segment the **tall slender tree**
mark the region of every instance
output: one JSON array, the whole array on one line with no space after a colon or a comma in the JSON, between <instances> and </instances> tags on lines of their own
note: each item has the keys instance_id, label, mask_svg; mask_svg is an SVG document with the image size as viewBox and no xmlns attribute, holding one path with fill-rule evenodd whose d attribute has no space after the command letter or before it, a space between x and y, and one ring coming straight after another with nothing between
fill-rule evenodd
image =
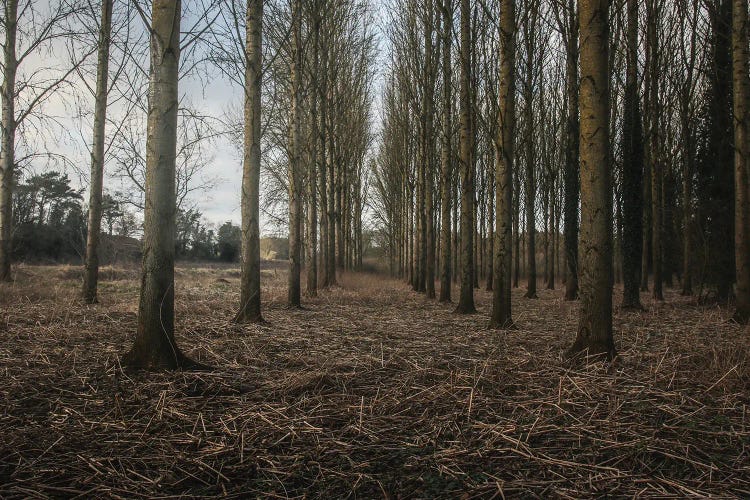
<instances>
[{"instance_id":1,"label":"tall slender tree","mask_svg":"<svg viewBox=\"0 0 750 500\"><path fill-rule=\"evenodd\" d=\"M424 48L425 52L424 89L423 94L424 98L423 111L425 118L424 122L423 160L424 164L425 214L424 224L425 228L425 292L428 298L435 298L435 242L433 193L434 189L433 174L433 164L432 160L434 147L433 127L434 101L434 80L435 68L433 64L433 37L432 28L434 16L434 9L432 0L427 0L425 6L424 27Z\"/></svg>"},{"instance_id":2,"label":"tall slender tree","mask_svg":"<svg viewBox=\"0 0 750 500\"><path fill-rule=\"evenodd\" d=\"M496 141L495 166L496 225L494 250L493 297L490 328L508 328L513 326L511 307L512 237L512 187L514 160L515 116L515 0L503 0L500 6L500 76L498 126L498 137Z\"/></svg>"},{"instance_id":3,"label":"tall slender tree","mask_svg":"<svg viewBox=\"0 0 750 500\"><path fill-rule=\"evenodd\" d=\"M623 163L622 184L622 221L623 231L622 246L624 291L622 307L626 309L642 309L640 298L640 284L642 241L643 232L642 225L643 199L643 152L642 127L639 102L638 57L638 0L627 0L626 73L622 135L622 159Z\"/></svg>"},{"instance_id":4,"label":"tall slender tree","mask_svg":"<svg viewBox=\"0 0 750 500\"><path fill-rule=\"evenodd\" d=\"M451 146L452 124L452 75L451 46L453 22L453 0L443 0L441 5L442 19L441 45L442 65L441 164L440 190L441 194L441 225L440 246L441 250L440 273L440 302L449 302L451 298L451 228L452 188L451 184L452 174L452 150Z\"/></svg>"},{"instance_id":5,"label":"tall slender tree","mask_svg":"<svg viewBox=\"0 0 750 500\"><path fill-rule=\"evenodd\" d=\"M565 300L575 300L578 296L578 253L579 219L578 211L580 187L579 174L579 135L580 125L579 121L578 38L578 13L576 0L567 0L564 14L560 16L563 27L564 38L566 49L566 100L567 112L565 132L564 199L564 238L566 273L566 279Z\"/></svg>"},{"instance_id":6,"label":"tall slender tree","mask_svg":"<svg viewBox=\"0 0 750 500\"><path fill-rule=\"evenodd\" d=\"M93 133L93 142L91 152L91 172L89 192L89 206L85 263L82 296L84 301L88 303L97 303L97 295L99 264L99 244L101 229L103 176L104 168L105 134L107 108L109 55L111 35L113 0L103 0L98 44L96 87Z\"/></svg>"},{"instance_id":7,"label":"tall slender tree","mask_svg":"<svg viewBox=\"0 0 750 500\"><path fill-rule=\"evenodd\" d=\"M614 357L615 353L612 326L612 250L613 243L612 212L612 171L609 150L609 78L608 74L609 30L609 0L579 0L580 54L580 111L581 231L580 247L582 252L581 258L579 323L576 340L566 353L570 357L583 353L592 356L604 355L609 358Z\"/></svg>"},{"instance_id":8,"label":"tall slender tree","mask_svg":"<svg viewBox=\"0 0 750 500\"><path fill-rule=\"evenodd\" d=\"M261 161L261 97L263 0L248 0L246 16L244 121L243 132L243 169L241 203L242 227L240 293L239 310L234 320L239 323L255 323L263 321L261 310L260 236L259 213Z\"/></svg>"},{"instance_id":9,"label":"tall slender tree","mask_svg":"<svg viewBox=\"0 0 750 500\"><path fill-rule=\"evenodd\" d=\"M537 298L536 245L536 224L535 203L537 187L535 177L537 144L535 138L535 122L534 107L535 87L537 83L536 75L535 60L537 56L537 23L539 12L539 3L535 0L526 1L523 24L525 55L524 102L525 124L526 122L525 138L526 152L525 156L524 195L526 224L527 274L527 285L526 298Z\"/></svg>"},{"instance_id":10,"label":"tall slender tree","mask_svg":"<svg viewBox=\"0 0 750 500\"><path fill-rule=\"evenodd\" d=\"M664 230L663 201L664 168L660 152L662 140L661 134L660 117L662 110L659 99L660 43L658 29L658 23L661 13L660 0L646 0L646 58L647 74L646 80L648 127L648 152L647 156L650 167L651 179L651 245L653 284L653 299L663 301L663 237Z\"/></svg>"},{"instance_id":11,"label":"tall slender tree","mask_svg":"<svg viewBox=\"0 0 750 500\"><path fill-rule=\"evenodd\" d=\"M301 133L300 129L301 111L301 64L302 60L301 35L301 0L293 0L291 15L291 33L292 41L290 71L291 110L289 122L289 152L288 175L289 215L289 268L287 305L291 308L301 308L301 286L300 282L301 260L301 227L302 219L301 194Z\"/></svg>"},{"instance_id":12,"label":"tall slender tree","mask_svg":"<svg viewBox=\"0 0 750 500\"><path fill-rule=\"evenodd\" d=\"M749 179L750 173L750 78L748 74L748 0L733 0L733 26L732 33L733 71L734 131L735 153L734 158L735 180L735 248L736 274L736 310L734 316L735 321L745 324L750 321L750 184Z\"/></svg>"},{"instance_id":13,"label":"tall slender tree","mask_svg":"<svg viewBox=\"0 0 750 500\"><path fill-rule=\"evenodd\" d=\"M146 181L142 272L137 331L133 347L124 357L123 364L134 369L202 368L183 354L176 345L174 334L174 277L176 196L175 191L175 166L177 137L178 75L180 51L181 0L154 0L152 7L151 30L151 58L149 92L148 132L146 148Z\"/></svg>"},{"instance_id":14,"label":"tall slender tree","mask_svg":"<svg viewBox=\"0 0 750 500\"><path fill-rule=\"evenodd\" d=\"M0 93L2 112L2 122L0 142L0 281L11 281L12 200L13 176L15 168L15 140L17 125L15 110L16 75L18 63L16 51L18 16L18 0L5 0L3 22L5 34L3 48L3 81Z\"/></svg>"},{"instance_id":15,"label":"tall slender tree","mask_svg":"<svg viewBox=\"0 0 750 500\"><path fill-rule=\"evenodd\" d=\"M470 118L471 100L470 96L471 74L471 13L469 0L460 0L460 91L459 104L460 108L459 159L461 175L461 263L460 270L461 276L459 301L455 313L470 314L476 312L473 293L474 287L474 262L473 255L474 213L473 207L474 203L474 169L471 150L472 146Z\"/></svg>"}]
</instances>

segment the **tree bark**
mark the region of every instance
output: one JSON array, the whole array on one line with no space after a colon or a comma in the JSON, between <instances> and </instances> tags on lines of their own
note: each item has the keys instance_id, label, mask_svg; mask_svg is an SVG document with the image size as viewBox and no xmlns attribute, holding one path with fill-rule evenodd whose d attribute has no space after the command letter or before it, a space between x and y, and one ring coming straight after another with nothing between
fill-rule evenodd
<instances>
[{"instance_id":1,"label":"tree bark","mask_svg":"<svg viewBox=\"0 0 750 500\"><path fill-rule=\"evenodd\" d=\"M301 162L300 153L301 143L300 123L301 115L300 104L301 92L300 87L301 69L301 0L294 0L292 6L292 57L290 69L291 93L291 105L289 131L289 148L290 154L288 172L289 220L289 269L287 303L288 308L301 308L300 262L301 254L301 223L302 219L301 206Z\"/></svg>"},{"instance_id":2,"label":"tree bark","mask_svg":"<svg viewBox=\"0 0 750 500\"><path fill-rule=\"evenodd\" d=\"M642 127L639 102L638 81L638 0L627 0L627 33L626 54L627 60L622 140L623 162L622 197L622 238L621 242L623 270L624 292L622 305L624 309L641 309L640 292L641 259L643 230L642 224L643 202L643 154Z\"/></svg>"},{"instance_id":3,"label":"tree bark","mask_svg":"<svg viewBox=\"0 0 750 500\"><path fill-rule=\"evenodd\" d=\"M500 6L500 65L498 133L495 159L496 209L497 213L494 250L493 291L493 298L490 324L490 328L509 328L513 326L511 303L512 248L513 240L512 227L513 223L512 216L513 206L512 197L515 127L515 0L504 0Z\"/></svg>"},{"instance_id":4,"label":"tree bark","mask_svg":"<svg viewBox=\"0 0 750 500\"><path fill-rule=\"evenodd\" d=\"M460 134L459 139L461 178L461 276L459 301L455 312L461 314L470 314L476 312L473 292L474 288L473 233L474 235L473 219L474 213L473 209L474 193L473 185L472 142L470 135L470 88L471 77L470 73L471 63L470 12L469 0L461 0L460 6L461 16L460 41Z\"/></svg>"},{"instance_id":5,"label":"tree bark","mask_svg":"<svg viewBox=\"0 0 750 500\"><path fill-rule=\"evenodd\" d=\"M425 20L425 75L425 87L424 92L425 106L424 110L425 114L424 149L423 156L425 172L425 223L426 227L425 236L425 292L428 298L435 298L435 243L433 197L434 188L432 158L433 146L434 83L434 78L432 32L433 16L434 9L432 0L427 0L425 7L426 11Z\"/></svg>"},{"instance_id":6,"label":"tree bark","mask_svg":"<svg viewBox=\"0 0 750 500\"><path fill-rule=\"evenodd\" d=\"M734 82L733 86L735 153L734 157L735 177L735 219L736 309L733 320L746 325L750 320L750 185L748 181L750 146L750 79L748 75L748 4L747 0L733 0L733 29L732 33Z\"/></svg>"},{"instance_id":7,"label":"tree bark","mask_svg":"<svg viewBox=\"0 0 750 500\"><path fill-rule=\"evenodd\" d=\"M318 221L317 206L317 174L318 152L318 97L316 92L311 92L309 98L311 105L310 123L311 129L310 142L311 152L308 169L308 197L307 226L308 233L307 244L308 249L306 289L307 293L311 298L317 296L318 273L318 238L317 225ZM313 22L313 66L312 74L315 79L319 73L319 49L320 19L316 13Z\"/></svg>"},{"instance_id":8,"label":"tree bark","mask_svg":"<svg viewBox=\"0 0 750 500\"><path fill-rule=\"evenodd\" d=\"M441 153L441 234L440 289L439 302L451 302L451 209L452 205L451 166L452 157L451 144L452 118L452 99L451 84L452 80L451 63L451 37L453 22L452 15L453 9L451 0L444 0L442 6L442 31L441 35L442 51L442 73L443 85Z\"/></svg>"},{"instance_id":9,"label":"tree bark","mask_svg":"<svg viewBox=\"0 0 750 500\"><path fill-rule=\"evenodd\" d=\"M578 211L580 186L579 182L579 119L578 50L578 16L574 0L568 0L568 26L566 56L566 91L567 97L566 142L564 176L564 236L566 275L566 281L565 300L575 300L578 296L578 240L579 226Z\"/></svg>"},{"instance_id":10,"label":"tree bark","mask_svg":"<svg viewBox=\"0 0 750 500\"><path fill-rule=\"evenodd\" d=\"M91 158L91 171L86 251L83 282L82 297L85 302L90 304L98 302L97 297L97 291L99 264L98 252L101 229L105 134L108 87L108 71L111 25L113 0L103 0L98 45L97 72L93 135L93 140Z\"/></svg>"},{"instance_id":11,"label":"tree bark","mask_svg":"<svg viewBox=\"0 0 750 500\"><path fill-rule=\"evenodd\" d=\"M7 282L12 281L11 267L12 255L12 194L14 181L16 124L15 119L15 89L17 65L16 52L17 20L18 0L6 0L4 4L5 30L5 39L3 55L4 72L0 98L2 107L2 125L0 141L0 281Z\"/></svg>"},{"instance_id":12,"label":"tree bark","mask_svg":"<svg viewBox=\"0 0 750 500\"><path fill-rule=\"evenodd\" d=\"M527 289L525 297L533 299L537 298L536 252L535 201L536 192L535 169L536 165L535 132L533 104L534 66L537 6L527 6L533 10L527 16L525 29L526 45L526 81L524 86L525 96L526 131L525 186L524 194L526 223L527 249Z\"/></svg>"},{"instance_id":13,"label":"tree bark","mask_svg":"<svg viewBox=\"0 0 750 500\"><path fill-rule=\"evenodd\" d=\"M648 161L650 165L651 179L651 231L652 243L651 247L653 282L653 298L660 301L664 301L663 294L662 257L663 215L662 211L663 177L661 158L659 153L660 143L660 126L658 117L661 112L658 99L659 47L657 28L657 22L659 14L654 0L646 1L647 15L646 44L647 48L646 63L648 73L646 81L648 100Z\"/></svg>"},{"instance_id":14,"label":"tree bark","mask_svg":"<svg viewBox=\"0 0 750 500\"><path fill-rule=\"evenodd\" d=\"M180 33L181 0L154 0L152 10L151 57L146 155L146 181L142 271L137 332L133 347L123 359L123 364L130 368L150 370L203 367L183 355L174 341L174 247L176 209L175 176L178 100L178 76L180 49L179 37Z\"/></svg>"},{"instance_id":15,"label":"tree bark","mask_svg":"<svg viewBox=\"0 0 750 500\"><path fill-rule=\"evenodd\" d=\"M257 323L263 321L261 310L260 236L259 211L261 156L261 90L262 68L262 23L263 11L262 0L249 0L247 5L246 40L245 48L247 61L245 71L244 127L243 152L243 170L241 203L242 225L242 255L240 285L240 306L234 321L240 323Z\"/></svg>"},{"instance_id":16,"label":"tree bark","mask_svg":"<svg viewBox=\"0 0 750 500\"><path fill-rule=\"evenodd\" d=\"M581 233L581 257L579 326L576 340L566 354L570 357L579 355L615 357L615 350L612 328L612 171L609 152L609 77L608 73L609 29L608 21L609 0L579 0L581 93L580 103Z\"/></svg>"}]
</instances>

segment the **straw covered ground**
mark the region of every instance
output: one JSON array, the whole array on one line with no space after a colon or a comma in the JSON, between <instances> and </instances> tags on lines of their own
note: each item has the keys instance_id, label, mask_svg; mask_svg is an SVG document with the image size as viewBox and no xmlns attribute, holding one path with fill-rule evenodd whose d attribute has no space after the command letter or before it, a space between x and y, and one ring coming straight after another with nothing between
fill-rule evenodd
<instances>
[{"instance_id":1,"label":"straw covered ground","mask_svg":"<svg viewBox=\"0 0 750 500\"><path fill-rule=\"evenodd\" d=\"M647 313L616 313L616 342L620 357L611 365L567 366L559 356L575 335L576 304L563 302L561 292L542 290L538 300L522 299L520 290L514 292L515 319L521 329L507 333L486 330L490 294L477 290L478 315L453 316L451 306L429 301L397 281L371 275L343 275L338 286L306 301L306 311L284 310L285 278L281 269L263 270L266 326L238 326L229 322L239 297L237 269L181 267L176 275L178 342L187 354L216 368L213 372L123 373L117 358L128 349L136 324L138 282L136 269L105 269L99 306L82 305L77 299L80 272L74 267L19 267L15 284L0 286L0 497L183 497L252 496L326 498L545 497L643 496L648 497L750 497L750 331L727 322L731 311L697 305L669 290L665 304L652 304L644 293Z\"/></svg>"}]
</instances>

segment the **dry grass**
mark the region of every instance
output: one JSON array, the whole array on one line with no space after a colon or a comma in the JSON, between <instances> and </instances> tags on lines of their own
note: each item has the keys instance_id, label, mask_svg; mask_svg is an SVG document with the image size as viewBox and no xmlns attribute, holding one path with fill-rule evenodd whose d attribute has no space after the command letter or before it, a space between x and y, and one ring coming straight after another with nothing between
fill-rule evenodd
<instances>
[{"instance_id":1,"label":"dry grass","mask_svg":"<svg viewBox=\"0 0 750 500\"><path fill-rule=\"evenodd\" d=\"M649 312L618 314L615 327L620 358L613 364L573 368L560 362L559 355L575 334L576 307L561 300L561 292L540 291L540 300L529 301L514 293L515 316L521 330L508 333L486 330L489 294L477 292L480 314L466 317L451 315L452 307L425 300L400 283L369 275L345 275L341 286L306 301L307 311L286 311L283 272L264 269L267 326L237 326L228 322L238 298L236 269L184 267L178 271L178 340L185 353L219 368L209 373L123 374L117 356L127 350L136 322L138 284L135 270L115 269L101 284L102 305L86 306L77 302L78 274L74 268L20 268L17 283L0 288L0 400L0 497L168 497L265 496L288 497L499 497L503 495L545 497L642 496L653 497L750 497L750 331L727 322L729 311L696 306L670 292L666 305L648 303Z\"/></svg>"}]
</instances>

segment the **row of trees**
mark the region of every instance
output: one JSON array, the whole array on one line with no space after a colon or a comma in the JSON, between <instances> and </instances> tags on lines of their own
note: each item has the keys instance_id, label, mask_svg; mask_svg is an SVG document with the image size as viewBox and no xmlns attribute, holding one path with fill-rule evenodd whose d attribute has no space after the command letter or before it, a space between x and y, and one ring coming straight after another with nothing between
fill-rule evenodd
<instances>
[{"instance_id":1,"label":"row of trees","mask_svg":"<svg viewBox=\"0 0 750 500\"><path fill-rule=\"evenodd\" d=\"M33 1L4 0L4 55L2 172L0 278L10 280L11 208L4 207L13 190L12 178L18 166L15 134L26 115L13 111L18 102L38 111L39 123L51 118L40 103L73 87L72 78L88 68L96 76L93 85L82 79L94 101L91 150L91 166L83 299L96 303L102 216L106 209L103 169L108 157L116 159L118 175L129 178L137 188L129 203L143 209L143 273L136 340L125 362L134 367L153 368L198 366L179 352L174 343L174 259L188 233L200 250L213 238L189 212L179 210L195 166L189 159L214 132L212 117L199 116L183 107L178 82L189 75L218 73L243 90L244 116L232 123L232 112L220 120L243 147L242 229L225 224L218 232L218 248L223 255L231 253L231 245L221 245L224 232L228 241L242 240L241 301L236 321L261 321L259 220L261 176L265 174L267 198L288 205L290 275L289 280L289 306L301 306L300 269L304 244L308 266L307 292L314 295L318 287L336 284L336 269L361 266L363 249L362 215L367 193L365 156L371 141L369 117L372 99L373 19L368 4L358 0L279 1L275 2L225 0L189 3L184 9L179 0L153 0L150 16L136 0L118 14L114 0L102 0L99 17L88 3L65 2L47 9ZM54 80L28 102L27 80L15 81L15 70L28 54L43 55L42 47L51 49L61 42L75 49L96 32L97 43L87 52L67 59ZM18 23L31 9L35 9L34 23ZM148 34L151 48L146 52L139 32ZM142 32L130 26L136 21L147 26ZM52 66L39 70L46 76L54 73ZM18 54L17 37L27 44ZM96 53L95 69L86 61ZM139 119L147 122L144 129L134 125ZM36 20L49 15L48 25ZM76 26L96 27L78 32ZM261 94L270 97L261 106ZM137 130L146 130L144 142Z\"/></svg>"},{"instance_id":2,"label":"row of trees","mask_svg":"<svg viewBox=\"0 0 750 500\"><path fill-rule=\"evenodd\" d=\"M663 300L663 283L681 279L683 294L711 295L724 304L735 294L738 320L747 321L747 169L744 158L744 102L740 92L748 77L743 61L746 2L681 0L632 0L612 5L605 1L510 1L395 0L389 36L392 49L383 98L382 139L374 164L374 195L393 273L406 279L415 289L435 298L435 275L439 276L441 302L451 300L451 279L457 277L461 284L457 312L474 312L473 291L483 277L495 296L491 325L511 327L510 290L524 269L528 280L526 298L536 298L538 242L542 242L543 279L551 289L563 264L567 299L582 298L579 337L570 353L586 350L614 354L611 338L612 280L624 281L624 308L641 309L640 292L651 286L655 299Z\"/></svg>"},{"instance_id":3,"label":"row of trees","mask_svg":"<svg viewBox=\"0 0 750 500\"><path fill-rule=\"evenodd\" d=\"M321 0L303 3L299 0L284 4L271 4L272 10L266 15L261 0L249 0L245 6L232 2L222 11L223 20L210 29L215 41L213 58L232 81L242 85L245 97L242 130L243 155L240 304L236 322L263 322L261 311L259 205L262 156L270 162L267 174L280 186L285 186L289 216L289 307L301 307L300 269L303 238L307 245L308 293L315 294L318 286L317 266L320 262L323 286L336 282L336 268L356 265L362 258L362 214L365 188L362 184L365 155L369 141L370 72L373 47L368 7L359 1ZM143 276L136 341L125 361L131 366L148 368L201 367L181 354L174 342L174 282L172 245L175 202L173 197L175 173L175 130L178 77L180 6L175 0L154 0L152 15L152 53L147 156ZM261 101L264 88L272 96L264 111ZM318 226L322 241L318 246Z\"/></svg>"},{"instance_id":4,"label":"row of trees","mask_svg":"<svg viewBox=\"0 0 750 500\"><path fill-rule=\"evenodd\" d=\"M435 297L435 275L440 274L440 299L449 301L452 266L461 281L457 312L474 312L473 290L483 276L494 291L492 327L511 328L510 290L513 270L520 274L520 241L525 241L528 298L536 297L537 219L543 219L547 284L552 287L560 254L565 258L566 298L581 298L580 327L571 354L583 351L612 355L612 289L615 255L624 276L626 307L641 307L637 292L652 273L655 298L661 298L662 280L671 278L669 244L681 236L683 289L690 294L695 280L715 286L717 297L727 299L736 275L737 319L748 318L747 167L745 163L746 1L648 0L642 10L634 0L612 10L607 0L555 1L525 0L517 10L515 1L394 0L390 28L391 55L386 81L379 152L368 166L374 49L371 11L363 0L217 1L184 10L177 0L154 0L150 19L137 2L133 4L150 37L147 99L137 100L147 122L144 154L132 159L143 164L144 254L138 333L127 363L146 368L197 366L174 346L174 291L175 225L179 196L180 77L207 61L244 92L244 106L234 134L243 149L241 301L236 321L261 321L259 216L261 179L288 209L290 260L288 305L300 307L302 248L306 249L308 293L336 282L336 268L356 267L362 260L362 219L370 171L374 172L376 200L394 268L418 290ZM15 68L42 44L63 36L57 28L22 35L22 40L43 40L18 53L16 46L18 0L4 0L5 26L0 215L0 272L9 278L11 199L16 130L32 113L13 111L19 100L28 111L64 85L86 58L65 67L30 101L19 99L27 86L15 83ZM129 71L109 71L113 3L103 0L98 31L92 166L84 299L95 302L108 98L117 81L136 88ZM727 238L734 213L734 246ZM182 18L191 19L191 27L180 29ZM668 58L680 53L677 65Z\"/></svg>"}]
</instances>

